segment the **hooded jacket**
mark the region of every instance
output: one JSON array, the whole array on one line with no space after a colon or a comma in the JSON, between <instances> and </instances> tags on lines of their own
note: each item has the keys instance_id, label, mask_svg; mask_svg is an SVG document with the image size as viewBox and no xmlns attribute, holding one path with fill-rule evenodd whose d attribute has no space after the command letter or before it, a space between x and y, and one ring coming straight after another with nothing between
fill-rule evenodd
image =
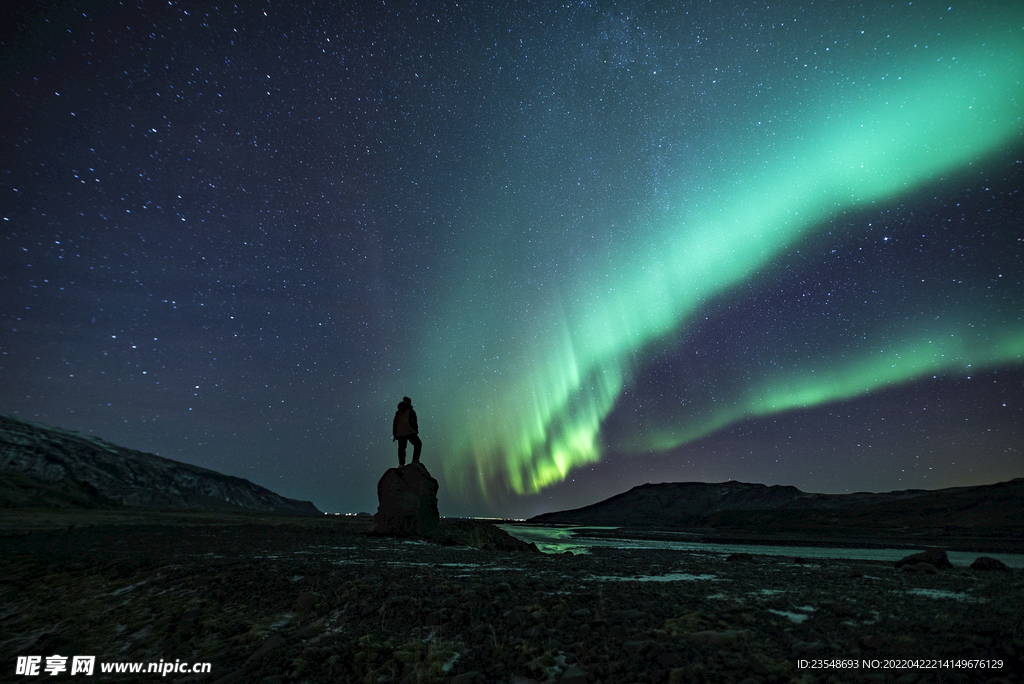
<instances>
[{"instance_id":1,"label":"hooded jacket","mask_svg":"<svg viewBox=\"0 0 1024 684\"><path fill-rule=\"evenodd\" d=\"M404 401L398 404L398 409L395 416L393 424L393 436L397 438L408 437L412 435L418 434L417 416L411 404Z\"/></svg>"}]
</instances>

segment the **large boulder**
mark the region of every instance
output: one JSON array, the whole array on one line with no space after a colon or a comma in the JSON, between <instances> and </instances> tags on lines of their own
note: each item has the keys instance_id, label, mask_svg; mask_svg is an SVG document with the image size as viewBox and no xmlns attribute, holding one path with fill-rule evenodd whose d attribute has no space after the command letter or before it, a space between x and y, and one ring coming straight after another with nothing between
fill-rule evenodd
<instances>
[{"instance_id":1,"label":"large boulder","mask_svg":"<svg viewBox=\"0 0 1024 684\"><path fill-rule=\"evenodd\" d=\"M437 502L438 483L421 462L415 462L408 465L387 470L380 480L377 487L379 504L370 532L374 534L394 536L425 536L434 532L438 527L440 519Z\"/></svg>"}]
</instances>

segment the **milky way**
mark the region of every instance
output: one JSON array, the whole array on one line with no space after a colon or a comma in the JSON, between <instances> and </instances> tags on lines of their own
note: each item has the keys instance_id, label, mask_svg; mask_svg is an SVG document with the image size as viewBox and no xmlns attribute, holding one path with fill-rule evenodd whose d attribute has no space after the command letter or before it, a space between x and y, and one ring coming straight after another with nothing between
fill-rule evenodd
<instances>
[{"instance_id":1,"label":"milky way","mask_svg":"<svg viewBox=\"0 0 1024 684\"><path fill-rule=\"evenodd\" d=\"M411 396L420 417L425 462L442 482L442 513L522 515L581 505L647 481L739 479L829 492L971 485L1024 475L1024 230L1019 219L1024 168L1024 12L1018 2L852 9L831 6L590 3L538 7L383 3L341 11L299 4L243 9L156 3L127 9L88 4L23 12L4 40L3 210L0 410L241 476L330 511L371 510L376 477L395 461L389 420L402 395Z\"/></svg>"}]
</instances>

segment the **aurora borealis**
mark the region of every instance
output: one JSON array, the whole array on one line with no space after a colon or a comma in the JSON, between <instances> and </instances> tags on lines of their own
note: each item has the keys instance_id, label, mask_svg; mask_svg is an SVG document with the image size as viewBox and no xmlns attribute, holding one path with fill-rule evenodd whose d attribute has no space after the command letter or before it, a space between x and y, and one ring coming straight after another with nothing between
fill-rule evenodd
<instances>
[{"instance_id":1,"label":"aurora borealis","mask_svg":"<svg viewBox=\"0 0 1024 684\"><path fill-rule=\"evenodd\" d=\"M389 434L394 405L407 394L419 413L425 463L442 482L442 514L519 516L583 505L648 481L738 479L826 492L941 487L994 482L1024 475L1024 229L1019 218L1024 177L1024 11L1018 3L930 4L855 10L828 4L633 3L522 5L375 4L341 10L303 4L240 10L174 3L115 9L92 5L24 15L3 44L9 110L4 116L0 412L97 434L105 439L243 477L331 512L373 509L376 479L395 460Z\"/></svg>"}]
</instances>

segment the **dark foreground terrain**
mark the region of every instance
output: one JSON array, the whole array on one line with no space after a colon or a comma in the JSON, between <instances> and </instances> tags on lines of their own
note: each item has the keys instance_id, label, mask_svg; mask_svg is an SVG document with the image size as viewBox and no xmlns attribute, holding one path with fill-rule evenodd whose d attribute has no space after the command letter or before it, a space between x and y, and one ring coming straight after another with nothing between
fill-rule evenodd
<instances>
[{"instance_id":1,"label":"dark foreground terrain","mask_svg":"<svg viewBox=\"0 0 1024 684\"><path fill-rule=\"evenodd\" d=\"M922 568L907 573L884 563L687 554L677 552L598 549L591 555L555 556L368 537L368 519L170 513L7 511L0 523L0 681L223 682L445 682L562 683L611 682L1021 682L1024 675L1024 571ZM52 656L96 655L96 675L15 676L19 656ZM212 663L211 674L100 674L101 663Z\"/></svg>"}]
</instances>

